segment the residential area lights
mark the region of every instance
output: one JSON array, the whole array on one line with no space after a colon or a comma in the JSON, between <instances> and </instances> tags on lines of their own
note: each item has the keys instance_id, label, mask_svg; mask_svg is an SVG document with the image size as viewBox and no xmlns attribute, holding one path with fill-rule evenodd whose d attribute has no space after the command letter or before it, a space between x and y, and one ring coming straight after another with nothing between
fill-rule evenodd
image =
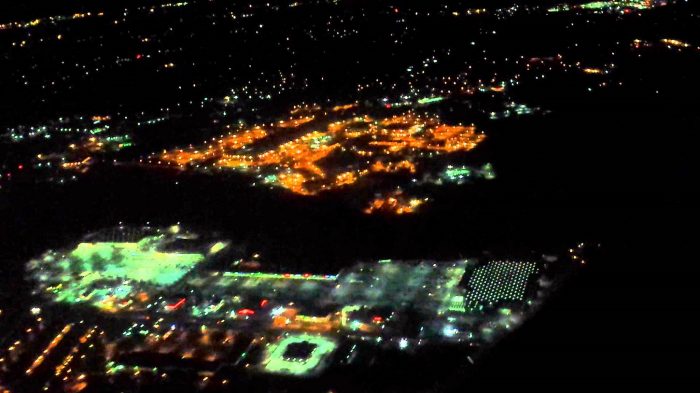
<instances>
[{"instance_id":1,"label":"residential area lights","mask_svg":"<svg viewBox=\"0 0 700 393\"><path fill-rule=\"evenodd\" d=\"M477 131L475 125L445 124L438 117L419 113L413 109L383 117L372 115L370 109L353 104L337 106L325 111L319 107L306 108L301 114L296 107L287 118L241 130L210 140L199 146L164 151L147 159L150 164L176 167L182 169L219 170L228 169L256 174L263 185L278 186L300 195L314 195L320 192L352 186L365 177L401 173L420 175L425 166L423 162L433 160L442 155L472 150L485 139L485 134ZM418 104L425 105L442 101L442 96L418 100ZM414 202L413 208L401 210L409 213L417 206Z\"/></svg>"}]
</instances>

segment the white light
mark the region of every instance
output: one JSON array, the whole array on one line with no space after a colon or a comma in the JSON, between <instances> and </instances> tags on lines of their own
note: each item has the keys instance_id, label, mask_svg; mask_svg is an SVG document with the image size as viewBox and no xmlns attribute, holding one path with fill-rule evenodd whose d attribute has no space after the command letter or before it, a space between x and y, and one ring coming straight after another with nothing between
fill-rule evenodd
<instances>
[{"instance_id":1,"label":"white light","mask_svg":"<svg viewBox=\"0 0 700 393\"><path fill-rule=\"evenodd\" d=\"M399 348L402 350L406 349L408 346L408 340L405 338L401 338L399 342Z\"/></svg>"},{"instance_id":2,"label":"white light","mask_svg":"<svg viewBox=\"0 0 700 393\"><path fill-rule=\"evenodd\" d=\"M458 331L454 326L450 325L445 325L443 329L442 334L447 337L451 337L455 336L458 332Z\"/></svg>"},{"instance_id":3,"label":"white light","mask_svg":"<svg viewBox=\"0 0 700 393\"><path fill-rule=\"evenodd\" d=\"M285 310L285 308L281 306L280 306L273 308L270 313L270 315L274 317L279 315L283 313Z\"/></svg>"}]
</instances>

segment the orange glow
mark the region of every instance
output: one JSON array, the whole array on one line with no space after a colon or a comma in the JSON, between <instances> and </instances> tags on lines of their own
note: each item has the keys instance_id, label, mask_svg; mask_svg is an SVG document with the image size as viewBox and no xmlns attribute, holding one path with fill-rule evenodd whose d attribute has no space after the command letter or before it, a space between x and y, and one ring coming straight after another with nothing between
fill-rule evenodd
<instances>
[{"instance_id":1,"label":"orange glow","mask_svg":"<svg viewBox=\"0 0 700 393\"><path fill-rule=\"evenodd\" d=\"M65 336L71 329L73 325L68 323L52 340L39 356L35 359L31 365L26 371L26 375L31 375L35 369L43 363L45 359L56 346L58 346Z\"/></svg>"},{"instance_id":2,"label":"orange glow","mask_svg":"<svg viewBox=\"0 0 700 393\"><path fill-rule=\"evenodd\" d=\"M70 392L74 392L76 393L81 391L85 389L88 385L86 382L82 381L71 386L69 389Z\"/></svg>"},{"instance_id":3,"label":"orange glow","mask_svg":"<svg viewBox=\"0 0 700 393\"><path fill-rule=\"evenodd\" d=\"M337 112L350 109L355 108L358 106L355 102L351 104L339 105L332 108L333 113L334 112Z\"/></svg>"},{"instance_id":4,"label":"orange glow","mask_svg":"<svg viewBox=\"0 0 700 393\"><path fill-rule=\"evenodd\" d=\"M346 172L339 174L336 178L335 185L338 186L349 185L355 183L357 180L357 176L352 172Z\"/></svg>"},{"instance_id":5,"label":"orange glow","mask_svg":"<svg viewBox=\"0 0 700 393\"><path fill-rule=\"evenodd\" d=\"M314 116L308 116L300 118L296 119L282 120L279 121L278 126L284 128L294 128L310 122L314 120Z\"/></svg>"},{"instance_id":6,"label":"orange glow","mask_svg":"<svg viewBox=\"0 0 700 393\"><path fill-rule=\"evenodd\" d=\"M340 323L339 319L332 315L320 316L310 316L299 314L296 309L286 309L282 314L275 316L272 320L271 326L273 329L296 330L311 332L328 332L340 328Z\"/></svg>"},{"instance_id":7,"label":"orange glow","mask_svg":"<svg viewBox=\"0 0 700 393\"><path fill-rule=\"evenodd\" d=\"M62 163L61 166L63 169L82 170L83 170L92 164L92 157L87 157L80 161Z\"/></svg>"},{"instance_id":8,"label":"orange glow","mask_svg":"<svg viewBox=\"0 0 700 393\"><path fill-rule=\"evenodd\" d=\"M442 123L437 117L421 115L412 110L386 117L376 119L368 114L352 115L338 119L338 112L359 107L358 103L332 107L330 116L316 107L303 106L294 108L290 113L298 115L267 124L240 130L217 140L213 139L200 146L168 151L150 158L149 162L184 167L190 165L211 165L218 168L241 169L255 171L265 178L264 184L278 185L300 195L314 195L322 191L355 184L368 175L406 171L413 174L418 172L420 164L418 160L424 153L443 154L471 150L485 139L485 134L477 132L475 125L453 125ZM414 209L408 204L400 212L410 212Z\"/></svg>"},{"instance_id":9,"label":"orange glow","mask_svg":"<svg viewBox=\"0 0 700 393\"><path fill-rule=\"evenodd\" d=\"M394 163L390 162L385 164L384 162L378 160L373 163L370 169L372 172L379 173L383 172L386 173L392 173L397 172L402 170L406 170L412 173L416 173L416 165L410 161L404 160Z\"/></svg>"},{"instance_id":10,"label":"orange glow","mask_svg":"<svg viewBox=\"0 0 700 393\"><path fill-rule=\"evenodd\" d=\"M603 72L604 71L598 68L583 68L583 72L589 74L602 74Z\"/></svg>"},{"instance_id":11,"label":"orange glow","mask_svg":"<svg viewBox=\"0 0 700 393\"><path fill-rule=\"evenodd\" d=\"M685 42L675 39L661 39L661 42L667 45L677 47L686 48L691 46L689 43Z\"/></svg>"},{"instance_id":12,"label":"orange glow","mask_svg":"<svg viewBox=\"0 0 700 393\"><path fill-rule=\"evenodd\" d=\"M149 295L145 292L140 292L138 295L138 300L142 302L147 302L149 299Z\"/></svg>"},{"instance_id":13,"label":"orange glow","mask_svg":"<svg viewBox=\"0 0 700 393\"><path fill-rule=\"evenodd\" d=\"M364 211L367 214L372 214L378 212L386 212L399 215L414 213L425 201L424 199L408 198L403 195L401 191L397 191L387 196L375 198Z\"/></svg>"},{"instance_id":14,"label":"orange glow","mask_svg":"<svg viewBox=\"0 0 700 393\"><path fill-rule=\"evenodd\" d=\"M284 187L298 194L305 195L310 195L310 193L302 186L306 180L302 174L298 173L281 173L279 177L280 184Z\"/></svg>"}]
</instances>

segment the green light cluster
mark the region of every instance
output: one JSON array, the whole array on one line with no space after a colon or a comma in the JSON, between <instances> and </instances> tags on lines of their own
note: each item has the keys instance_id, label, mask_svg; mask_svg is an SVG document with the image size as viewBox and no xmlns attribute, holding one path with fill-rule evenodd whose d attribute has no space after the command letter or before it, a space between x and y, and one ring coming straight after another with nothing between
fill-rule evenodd
<instances>
[{"instance_id":1,"label":"green light cluster","mask_svg":"<svg viewBox=\"0 0 700 393\"><path fill-rule=\"evenodd\" d=\"M138 242L80 242L75 249L67 252L48 252L42 258L29 262L34 277L40 284L45 293L50 294L55 302L76 303L86 302L103 310L114 311L133 305L135 294L154 287L167 287L177 282L206 257L200 253L165 252L157 250L167 238L163 235L142 237Z\"/></svg>"},{"instance_id":2,"label":"green light cluster","mask_svg":"<svg viewBox=\"0 0 700 393\"><path fill-rule=\"evenodd\" d=\"M418 101L416 102L421 105L425 105L434 103L442 101L446 98L444 97L427 97L416 100Z\"/></svg>"},{"instance_id":3,"label":"green light cluster","mask_svg":"<svg viewBox=\"0 0 700 393\"><path fill-rule=\"evenodd\" d=\"M331 338L325 336L306 334L294 334L282 338L278 343L270 345L267 349L266 354L266 362L264 363L263 370L270 373L291 375L296 376L305 376L310 374L314 371L321 371L317 368L327 356L334 352L337 346L336 341ZM285 359L284 355L290 345L296 343L307 343L315 346L308 358L303 360Z\"/></svg>"},{"instance_id":4,"label":"green light cluster","mask_svg":"<svg viewBox=\"0 0 700 393\"><path fill-rule=\"evenodd\" d=\"M150 283L161 286L168 286L176 282L187 272L204 259L203 254L193 253L169 253L142 248L151 239L147 238L137 243L80 243L76 249L70 254L82 264L83 273L99 273L102 277L113 278L120 278ZM76 263L75 259L69 263Z\"/></svg>"},{"instance_id":5,"label":"green light cluster","mask_svg":"<svg viewBox=\"0 0 700 393\"><path fill-rule=\"evenodd\" d=\"M444 176L453 181L470 177L472 173L472 169L468 167L464 166L455 168L450 165L444 172Z\"/></svg>"},{"instance_id":6,"label":"green light cluster","mask_svg":"<svg viewBox=\"0 0 700 393\"><path fill-rule=\"evenodd\" d=\"M538 265L533 262L499 261L492 261L488 265L477 268L469 280L469 284L470 290L465 298L466 302L473 302L522 301L525 295L527 285L531 275L538 272Z\"/></svg>"},{"instance_id":7,"label":"green light cluster","mask_svg":"<svg viewBox=\"0 0 700 393\"><path fill-rule=\"evenodd\" d=\"M594 2L581 4L581 8L586 9L596 9L617 8L624 7L641 9L645 9L649 8L649 0L611 0L609 1L596 1Z\"/></svg>"},{"instance_id":8,"label":"green light cluster","mask_svg":"<svg viewBox=\"0 0 700 393\"><path fill-rule=\"evenodd\" d=\"M195 317L201 317L206 316L212 314L216 315L226 303L222 300L216 304L212 304L205 307L193 306L191 311L191 315Z\"/></svg>"},{"instance_id":9,"label":"green light cluster","mask_svg":"<svg viewBox=\"0 0 700 393\"><path fill-rule=\"evenodd\" d=\"M449 311L454 312L462 313L466 312L465 304L465 300L464 296L460 295L456 295L449 299L448 308Z\"/></svg>"},{"instance_id":10,"label":"green light cluster","mask_svg":"<svg viewBox=\"0 0 700 393\"><path fill-rule=\"evenodd\" d=\"M282 280L298 280L321 281L333 281L338 277L335 275L321 275L299 274L283 274L260 272L224 272L223 277L230 277L246 279L250 278L255 279Z\"/></svg>"},{"instance_id":11,"label":"green light cluster","mask_svg":"<svg viewBox=\"0 0 700 393\"><path fill-rule=\"evenodd\" d=\"M460 289L458 286L466 272L466 268L469 263L469 260L464 260L452 267L445 270L444 277L446 281L441 285L434 289L439 292L443 300L438 310L438 314L442 314L447 311L458 312L465 312L464 305L464 298L461 294Z\"/></svg>"},{"instance_id":12,"label":"green light cluster","mask_svg":"<svg viewBox=\"0 0 700 393\"><path fill-rule=\"evenodd\" d=\"M602 11L618 10L628 8L642 10L651 8L655 5L655 1L645 0L609 0L607 1L597 1L576 5L562 4L548 9L548 12L554 13L557 12L563 12L578 8L587 10Z\"/></svg>"},{"instance_id":13,"label":"green light cluster","mask_svg":"<svg viewBox=\"0 0 700 393\"><path fill-rule=\"evenodd\" d=\"M480 177L489 180L495 179L496 176L492 164L486 163L480 168L475 168L464 165L456 167L449 164L446 169L439 175L442 180L453 183L461 184L475 177Z\"/></svg>"},{"instance_id":14,"label":"green light cluster","mask_svg":"<svg viewBox=\"0 0 700 393\"><path fill-rule=\"evenodd\" d=\"M488 180L492 180L496 178L496 176L495 172L491 163L487 163L483 165L481 169L481 173L482 177Z\"/></svg>"}]
</instances>

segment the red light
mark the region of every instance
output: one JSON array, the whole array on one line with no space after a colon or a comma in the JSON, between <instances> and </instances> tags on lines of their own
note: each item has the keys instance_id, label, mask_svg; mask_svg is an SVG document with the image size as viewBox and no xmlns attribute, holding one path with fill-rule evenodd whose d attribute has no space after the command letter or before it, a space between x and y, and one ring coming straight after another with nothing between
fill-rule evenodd
<instances>
[{"instance_id":1,"label":"red light","mask_svg":"<svg viewBox=\"0 0 700 393\"><path fill-rule=\"evenodd\" d=\"M141 59L143 56L142 54L137 54L136 57L137 60Z\"/></svg>"},{"instance_id":2,"label":"red light","mask_svg":"<svg viewBox=\"0 0 700 393\"><path fill-rule=\"evenodd\" d=\"M303 276L305 278L307 278L311 276L311 274L309 273L304 273Z\"/></svg>"},{"instance_id":3,"label":"red light","mask_svg":"<svg viewBox=\"0 0 700 393\"><path fill-rule=\"evenodd\" d=\"M24 168L23 164L19 164L17 168L19 169L17 170L22 170Z\"/></svg>"},{"instance_id":4,"label":"red light","mask_svg":"<svg viewBox=\"0 0 700 393\"><path fill-rule=\"evenodd\" d=\"M186 300L185 298L181 298L179 301L173 304L171 304L167 305L167 308L171 310L175 310L180 308L181 307L185 304Z\"/></svg>"},{"instance_id":5,"label":"red light","mask_svg":"<svg viewBox=\"0 0 700 393\"><path fill-rule=\"evenodd\" d=\"M270 301L266 299L262 299L264 300L261 300L260 305L261 308L265 307L269 302Z\"/></svg>"},{"instance_id":6,"label":"red light","mask_svg":"<svg viewBox=\"0 0 700 393\"><path fill-rule=\"evenodd\" d=\"M391 107L391 104L387 103L386 105L385 103L385 107L388 109L392 108Z\"/></svg>"},{"instance_id":7,"label":"red light","mask_svg":"<svg viewBox=\"0 0 700 393\"><path fill-rule=\"evenodd\" d=\"M250 316L255 314L255 310L245 308L243 309L238 310L237 314L240 315Z\"/></svg>"},{"instance_id":8,"label":"red light","mask_svg":"<svg viewBox=\"0 0 700 393\"><path fill-rule=\"evenodd\" d=\"M288 278L292 277L291 276L291 274L289 273L285 273L283 276L283 277Z\"/></svg>"},{"instance_id":9,"label":"red light","mask_svg":"<svg viewBox=\"0 0 700 393\"><path fill-rule=\"evenodd\" d=\"M372 320L373 320L373 322L377 323L381 323L383 320L384 319L380 316L374 316Z\"/></svg>"}]
</instances>

